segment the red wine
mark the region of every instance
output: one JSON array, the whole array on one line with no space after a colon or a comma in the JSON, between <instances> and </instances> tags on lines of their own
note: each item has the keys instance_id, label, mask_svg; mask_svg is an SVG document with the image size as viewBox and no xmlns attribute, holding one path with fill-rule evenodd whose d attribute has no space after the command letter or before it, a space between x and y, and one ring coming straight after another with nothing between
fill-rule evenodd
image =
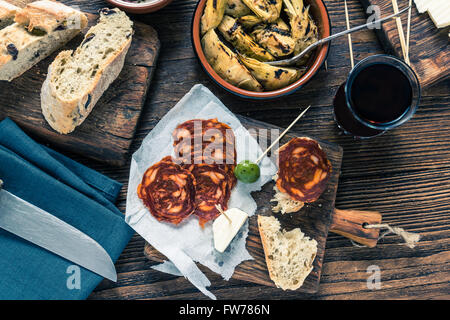
<instances>
[{"instance_id":1,"label":"red wine","mask_svg":"<svg viewBox=\"0 0 450 320\"><path fill-rule=\"evenodd\" d=\"M352 113L349 109L346 100L345 93L344 89L345 83L340 86L334 99L334 116L339 128L348 134L352 134L353 136L363 138L374 137L379 135L385 131L379 130L367 127L355 118L354 118Z\"/></svg>"},{"instance_id":2,"label":"red wine","mask_svg":"<svg viewBox=\"0 0 450 320\"><path fill-rule=\"evenodd\" d=\"M367 121L374 123L388 123L398 119L408 110L412 102L412 90L410 82L403 72L397 68L393 66L385 64L374 64L366 67L357 74L351 85L351 91L350 95L352 107L357 115Z\"/></svg>"}]
</instances>

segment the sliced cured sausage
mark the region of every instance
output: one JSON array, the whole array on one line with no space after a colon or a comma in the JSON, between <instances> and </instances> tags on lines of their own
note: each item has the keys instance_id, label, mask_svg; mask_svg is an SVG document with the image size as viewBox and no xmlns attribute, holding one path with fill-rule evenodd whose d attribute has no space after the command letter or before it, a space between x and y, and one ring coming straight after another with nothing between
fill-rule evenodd
<instances>
[{"instance_id":1,"label":"sliced cured sausage","mask_svg":"<svg viewBox=\"0 0 450 320\"><path fill-rule=\"evenodd\" d=\"M177 163L197 164L202 163L213 164L211 163L222 164L235 164L236 160L235 143L235 138L232 129L227 125L218 121L217 119L210 119L206 120L200 119L193 119L185 122L177 126L173 133L175 157Z\"/></svg>"},{"instance_id":2,"label":"sliced cured sausage","mask_svg":"<svg viewBox=\"0 0 450 320\"><path fill-rule=\"evenodd\" d=\"M175 163L196 164L206 163L209 164L216 164L225 171L230 182L229 183L230 191L237 184L237 180L234 174L234 170L236 166L237 157L235 147L235 137L233 131L227 124L220 122L216 119L194 119L185 122L177 126L173 133L175 156Z\"/></svg>"},{"instance_id":3,"label":"sliced cured sausage","mask_svg":"<svg viewBox=\"0 0 450 320\"><path fill-rule=\"evenodd\" d=\"M173 158L170 156L166 156L159 161L161 162L173 162Z\"/></svg>"},{"instance_id":4,"label":"sliced cured sausage","mask_svg":"<svg viewBox=\"0 0 450 320\"><path fill-rule=\"evenodd\" d=\"M138 195L151 212L158 220L177 224L194 212L199 219L202 227L207 222L217 217L220 213L215 206L219 205L226 211L232 188L238 183L233 171L236 165L235 137L231 127L214 119L193 119L185 122L177 126L173 133L175 157L167 156L147 170L138 189Z\"/></svg>"},{"instance_id":5,"label":"sliced cured sausage","mask_svg":"<svg viewBox=\"0 0 450 320\"><path fill-rule=\"evenodd\" d=\"M313 202L319 198L326 188L332 170L332 166L325 153L316 141L308 138L294 138L279 149L279 166L278 177L276 184L279 190L290 195L295 200L308 203Z\"/></svg>"},{"instance_id":6,"label":"sliced cured sausage","mask_svg":"<svg viewBox=\"0 0 450 320\"><path fill-rule=\"evenodd\" d=\"M220 205L225 210L227 209L229 200L231 193L231 188L230 184L231 182L227 176L227 173L216 165L208 164L193 164L188 166L188 170L190 170L194 176L197 182L195 200L195 209L194 214L198 216L200 225L204 228L204 224L220 215L220 212L217 210L216 205Z\"/></svg>"},{"instance_id":7,"label":"sliced cured sausage","mask_svg":"<svg viewBox=\"0 0 450 320\"><path fill-rule=\"evenodd\" d=\"M195 206L195 186L196 182L192 173L179 165L171 161L171 157L165 157L163 160L150 167L145 173L137 191L138 195L150 212L157 220L178 224L194 212Z\"/></svg>"},{"instance_id":8,"label":"sliced cured sausage","mask_svg":"<svg viewBox=\"0 0 450 320\"><path fill-rule=\"evenodd\" d=\"M235 187L237 183L237 179L234 173L234 170L236 166L235 164L230 165L228 164L226 165L219 165L219 168L223 169L226 173L229 181L230 190L234 188Z\"/></svg>"}]
</instances>

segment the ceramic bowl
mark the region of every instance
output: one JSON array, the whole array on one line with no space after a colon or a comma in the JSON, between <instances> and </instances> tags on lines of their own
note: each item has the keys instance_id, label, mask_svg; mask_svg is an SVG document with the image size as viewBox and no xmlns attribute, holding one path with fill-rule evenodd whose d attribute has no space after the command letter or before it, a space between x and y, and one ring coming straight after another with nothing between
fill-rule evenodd
<instances>
[{"instance_id":1,"label":"ceramic bowl","mask_svg":"<svg viewBox=\"0 0 450 320\"><path fill-rule=\"evenodd\" d=\"M316 49L306 66L308 68L301 78L286 87L272 91L257 92L245 90L229 83L222 79L213 69L208 62L203 52L200 33L200 21L206 4L206 0L200 0L195 10L192 22L192 40L194 50L203 68L213 81L226 90L240 97L252 99L272 99L287 95L292 93L304 86L319 70L324 63L327 57L329 49L329 43ZM324 38L330 36L331 29L329 15L326 7L322 0L306 0L305 5L311 5L310 13L317 25L318 25L320 38Z\"/></svg>"},{"instance_id":2,"label":"ceramic bowl","mask_svg":"<svg viewBox=\"0 0 450 320\"><path fill-rule=\"evenodd\" d=\"M128 0L130 1L122 0L105 0L114 6L119 8L123 11L135 14L144 14L154 12L161 9L173 1L171 0L146 0L142 2L135 0Z\"/></svg>"}]
</instances>

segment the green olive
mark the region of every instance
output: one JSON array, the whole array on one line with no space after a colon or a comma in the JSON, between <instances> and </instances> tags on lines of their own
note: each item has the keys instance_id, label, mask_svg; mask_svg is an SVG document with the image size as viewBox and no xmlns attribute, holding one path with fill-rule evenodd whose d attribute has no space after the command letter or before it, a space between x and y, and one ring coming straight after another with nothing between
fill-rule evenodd
<instances>
[{"instance_id":1,"label":"green olive","mask_svg":"<svg viewBox=\"0 0 450 320\"><path fill-rule=\"evenodd\" d=\"M237 165L234 171L234 173L237 179L245 183L253 183L257 181L259 179L260 175L260 169L258 165L248 160L244 160Z\"/></svg>"}]
</instances>

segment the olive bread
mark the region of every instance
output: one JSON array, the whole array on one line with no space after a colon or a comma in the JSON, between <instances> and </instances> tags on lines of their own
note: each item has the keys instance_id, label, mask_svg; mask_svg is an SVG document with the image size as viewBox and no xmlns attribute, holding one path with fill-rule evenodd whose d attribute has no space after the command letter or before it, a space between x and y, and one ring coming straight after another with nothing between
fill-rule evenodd
<instances>
[{"instance_id":1,"label":"olive bread","mask_svg":"<svg viewBox=\"0 0 450 320\"><path fill-rule=\"evenodd\" d=\"M87 26L87 17L81 12L54 1L44 0L31 3L16 14L16 22L0 31L0 80L10 81L19 76L77 35L83 28Z\"/></svg>"},{"instance_id":2,"label":"olive bread","mask_svg":"<svg viewBox=\"0 0 450 320\"><path fill-rule=\"evenodd\" d=\"M117 77L122 69L126 55L131 43L133 31L132 22L125 13L117 9L101 9L98 24L89 29L83 41L75 51L61 51L49 67L47 77L41 89L41 106L43 114L49 125L56 131L63 134L70 133L86 119L99 99L109 86Z\"/></svg>"},{"instance_id":3,"label":"olive bread","mask_svg":"<svg viewBox=\"0 0 450 320\"><path fill-rule=\"evenodd\" d=\"M0 1L0 29L2 29L7 26L13 23L14 19L16 12L21 9L5 1L1 0Z\"/></svg>"}]
</instances>

